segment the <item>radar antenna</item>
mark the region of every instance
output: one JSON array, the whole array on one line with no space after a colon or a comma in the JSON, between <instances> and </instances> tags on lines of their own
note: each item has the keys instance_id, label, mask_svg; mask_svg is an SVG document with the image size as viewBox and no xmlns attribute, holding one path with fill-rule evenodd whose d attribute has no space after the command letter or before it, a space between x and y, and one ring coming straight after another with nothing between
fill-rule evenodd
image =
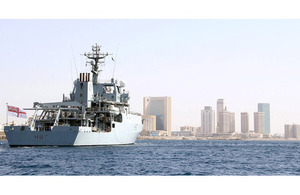
<instances>
[{"instance_id":1,"label":"radar antenna","mask_svg":"<svg viewBox=\"0 0 300 195\"><path fill-rule=\"evenodd\" d=\"M92 69L91 71L93 75L93 83L95 83L95 85L98 81L98 75L101 70L99 68L100 65L105 63L105 59L108 55L112 55L113 54L104 53L100 53L100 51L101 45L100 47L97 43L93 46L92 47L92 53L84 53L83 55L87 57L90 61L87 60L86 63L86 65L89 64L91 65Z\"/></svg>"}]
</instances>

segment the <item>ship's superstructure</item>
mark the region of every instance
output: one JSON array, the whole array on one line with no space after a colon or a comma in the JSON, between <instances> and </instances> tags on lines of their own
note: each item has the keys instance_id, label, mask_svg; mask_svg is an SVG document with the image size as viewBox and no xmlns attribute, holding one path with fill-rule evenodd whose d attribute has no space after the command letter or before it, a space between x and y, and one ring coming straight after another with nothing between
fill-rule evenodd
<instances>
[{"instance_id":1,"label":"ship's superstructure","mask_svg":"<svg viewBox=\"0 0 300 195\"><path fill-rule=\"evenodd\" d=\"M37 146L41 145L70 146L99 145L128 144L133 144L142 129L142 123L141 114L130 112L129 99L129 92L127 92L125 82L115 80L113 77L110 82L99 82L100 65L104 63L105 59L109 54L100 52L100 46L96 45L92 47L92 52L83 54L87 57L87 62L91 67L91 73L80 73L79 78L74 81L74 87L69 97L63 96L63 102L43 103L35 102L33 108L29 108L35 112L28 126L5 126L5 132L10 146Z\"/></svg>"}]
</instances>

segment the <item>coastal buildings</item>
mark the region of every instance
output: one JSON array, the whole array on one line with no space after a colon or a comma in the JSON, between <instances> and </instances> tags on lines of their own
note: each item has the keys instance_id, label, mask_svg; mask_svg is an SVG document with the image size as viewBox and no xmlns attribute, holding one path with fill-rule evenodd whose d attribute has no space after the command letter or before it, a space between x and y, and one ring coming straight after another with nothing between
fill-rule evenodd
<instances>
[{"instance_id":1,"label":"coastal buildings","mask_svg":"<svg viewBox=\"0 0 300 195\"><path fill-rule=\"evenodd\" d=\"M264 120L264 113L262 112L254 112L254 132L256 133L263 134L264 132L265 125Z\"/></svg>"},{"instance_id":2,"label":"coastal buildings","mask_svg":"<svg viewBox=\"0 0 300 195\"><path fill-rule=\"evenodd\" d=\"M247 112L242 112L241 115L241 132L244 133L249 133L249 116Z\"/></svg>"},{"instance_id":3,"label":"coastal buildings","mask_svg":"<svg viewBox=\"0 0 300 195\"><path fill-rule=\"evenodd\" d=\"M229 112L229 133L235 133L235 113L231 112Z\"/></svg>"},{"instance_id":4,"label":"coastal buildings","mask_svg":"<svg viewBox=\"0 0 300 195\"><path fill-rule=\"evenodd\" d=\"M217 102L217 132L219 132L219 128L220 124L219 125L220 117L220 112L224 111L225 109L225 104L224 99L218 99Z\"/></svg>"},{"instance_id":5,"label":"coastal buildings","mask_svg":"<svg viewBox=\"0 0 300 195\"><path fill-rule=\"evenodd\" d=\"M200 134L200 127L186 126L181 126L180 129L180 131L172 131L172 136L185 137L196 136L199 132Z\"/></svg>"},{"instance_id":6,"label":"coastal buildings","mask_svg":"<svg viewBox=\"0 0 300 195\"><path fill-rule=\"evenodd\" d=\"M171 133L172 136L181 137L189 137L193 136L192 132L190 131L172 131L172 135Z\"/></svg>"},{"instance_id":7,"label":"coastal buildings","mask_svg":"<svg viewBox=\"0 0 300 195\"><path fill-rule=\"evenodd\" d=\"M204 109L201 110L201 127L198 128L190 126L181 126L179 131L172 131L172 135L182 135L186 136L190 133L190 136L207 137L213 136L216 137L222 137L231 136L228 134L239 134L239 130L243 135L241 136L248 137L262 137L267 138L271 136L266 132L271 132L265 130L266 126L270 127L270 103L258 103L259 110L263 110L265 112L257 112L253 113L254 117L254 121L252 119L250 122L250 113L246 112L240 112L241 119L239 124L236 130L235 120L235 113L227 110L224 99L217 99L217 107L215 112L212 106L204 106ZM250 130L251 123L254 123L254 129ZM144 103L146 100L144 98ZM267 117L267 123L265 119L266 119Z\"/></svg>"},{"instance_id":8,"label":"coastal buildings","mask_svg":"<svg viewBox=\"0 0 300 195\"><path fill-rule=\"evenodd\" d=\"M230 128L229 112L227 111L221 111L219 114L219 124L218 131L217 133L221 134L225 133L229 133L230 129Z\"/></svg>"},{"instance_id":9,"label":"coastal buildings","mask_svg":"<svg viewBox=\"0 0 300 195\"><path fill-rule=\"evenodd\" d=\"M290 138L294 138L299 139L300 137L300 125L295 125L297 124L290 125L286 124L284 127L285 134L285 138L287 139Z\"/></svg>"},{"instance_id":10,"label":"coastal buildings","mask_svg":"<svg viewBox=\"0 0 300 195\"><path fill-rule=\"evenodd\" d=\"M171 136L171 97L144 97L143 115L155 115L156 117L156 130L164 130L168 136Z\"/></svg>"},{"instance_id":11,"label":"coastal buildings","mask_svg":"<svg viewBox=\"0 0 300 195\"><path fill-rule=\"evenodd\" d=\"M227 133L235 133L235 113L226 111L221 111L219 114L219 126L217 134L218 133L222 134Z\"/></svg>"},{"instance_id":12,"label":"coastal buildings","mask_svg":"<svg viewBox=\"0 0 300 195\"><path fill-rule=\"evenodd\" d=\"M191 135L197 135L195 134L200 133L200 127L188 126L181 126L180 129L181 132L188 131L192 132L191 133Z\"/></svg>"},{"instance_id":13,"label":"coastal buildings","mask_svg":"<svg viewBox=\"0 0 300 195\"><path fill-rule=\"evenodd\" d=\"M227 111L227 108L225 107L225 103L224 99L218 99L217 102L217 134L235 133L235 113Z\"/></svg>"},{"instance_id":14,"label":"coastal buildings","mask_svg":"<svg viewBox=\"0 0 300 195\"><path fill-rule=\"evenodd\" d=\"M215 128L215 111L210 106L205 106L203 111L202 109L201 111L201 120L202 134L209 134L216 133Z\"/></svg>"},{"instance_id":15,"label":"coastal buildings","mask_svg":"<svg viewBox=\"0 0 300 195\"><path fill-rule=\"evenodd\" d=\"M258 112L263 112L264 114L264 130L263 134L267 135L270 134L270 104L268 103L258 103Z\"/></svg>"},{"instance_id":16,"label":"coastal buildings","mask_svg":"<svg viewBox=\"0 0 300 195\"><path fill-rule=\"evenodd\" d=\"M284 135L286 139L291 138L295 137L293 135L293 130L292 129L293 125L291 125L285 124L284 127Z\"/></svg>"}]
</instances>

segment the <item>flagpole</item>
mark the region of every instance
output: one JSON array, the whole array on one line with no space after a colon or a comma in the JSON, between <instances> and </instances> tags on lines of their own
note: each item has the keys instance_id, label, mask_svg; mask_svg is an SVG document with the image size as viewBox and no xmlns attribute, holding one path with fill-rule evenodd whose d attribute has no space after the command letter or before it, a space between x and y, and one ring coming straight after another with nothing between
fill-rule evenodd
<instances>
[{"instance_id":1,"label":"flagpole","mask_svg":"<svg viewBox=\"0 0 300 195\"><path fill-rule=\"evenodd\" d=\"M6 126L8 126L8 103L6 103Z\"/></svg>"}]
</instances>

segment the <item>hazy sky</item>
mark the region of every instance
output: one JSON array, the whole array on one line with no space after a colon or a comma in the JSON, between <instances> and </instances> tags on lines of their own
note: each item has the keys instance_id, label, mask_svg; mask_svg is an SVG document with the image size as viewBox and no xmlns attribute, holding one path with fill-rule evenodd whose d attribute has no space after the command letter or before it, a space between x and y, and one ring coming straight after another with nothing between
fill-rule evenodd
<instances>
[{"instance_id":1,"label":"hazy sky","mask_svg":"<svg viewBox=\"0 0 300 195\"><path fill-rule=\"evenodd\" d=\"M212 106L216 111L216 100L224 97L228 110L236 113L236 131L240 133L240 112L249 112L250 118L250 129L253 129L253 112L257 111L257 103L263 102L270 103L271 111L271 133L283 133L284 124L291 123L300 123L299 85L300 81L300 20L219 20L0 20L0 123L5 123L6 102L12 105L23 107L32 107L34 101L40 102L61 101L63 93L68 94L72 89L72 82L76 77L76 70L72 54L73 49L78 73L88 70L85 66L85 57L79 55L90 50L92 44L98 42L102 47L103 51L116 54L118 49L115 77L120 80L125 80L131 93L131 110L142 113L143 101L143 96L172 96L172 130L178 130L180 126L187 125L200 126L201 121L200 114L204 106ZM113 64L112 60L107 60L102 76L109 79L112 75Z\"/></svg>"}]
</instances>

